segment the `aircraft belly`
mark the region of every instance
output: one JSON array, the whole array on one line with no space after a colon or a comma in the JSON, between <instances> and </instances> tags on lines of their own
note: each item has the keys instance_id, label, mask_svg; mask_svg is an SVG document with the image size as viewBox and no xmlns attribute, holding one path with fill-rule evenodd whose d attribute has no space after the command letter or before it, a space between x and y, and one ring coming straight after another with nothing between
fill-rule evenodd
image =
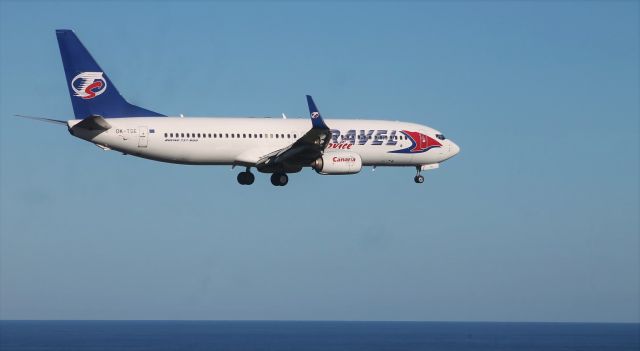
<instances>
[{"instance_id":1,"label":"aircraft belly","mask_svg":"<svg viewBox=\"0 0 640 351\"><path fill-rule=\"evenodd\" d=\"M352 151L358 153L361 157L364 165L372 165L391 166L396 165L400 166L407 165L412 165L414 161L414 155L410 154L390 153L390 148L382 146L364 146L366 147L356 148Z\"/></svg>"},{"instance_id":2,"label":"aircraft belly","mask_svg":"<svg viewBox=\"0 0 640 351\"><path fill-rule=\"evenodd\" d=\"M162 147L151 147L147 150L142 152L142 154L171 162L193 164L231 164L237 151L228 147L218 148L206 145L196 145L192 144L180 145L175 144L173 145L162 145Z\"/></svg>"}]
</instances>

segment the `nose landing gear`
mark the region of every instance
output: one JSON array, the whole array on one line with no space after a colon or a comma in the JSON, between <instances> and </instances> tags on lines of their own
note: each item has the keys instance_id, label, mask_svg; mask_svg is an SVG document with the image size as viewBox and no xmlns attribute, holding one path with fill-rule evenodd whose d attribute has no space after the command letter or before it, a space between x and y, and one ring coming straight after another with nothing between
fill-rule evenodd
<instances>
[{"instance_id":1,"label":"nose landing gear","mask_svg":"<svg viewBox=\"0 0 640 351\"><path fill-rule=\"evenodd\" d=\"M254 183L255 177L250 171L250 168L247 168L247 170L238 174L237 179L238 183L242 185L250 185Z\"/></svg>"},{"instance_id":2,"label":"nose landing gear","mask_svg":"<svg viewBox=\"0 0 640 351\"><path fill-rule=\"evenodd\" d=\"M420 174L421 170L421 166L417 166L416 169L416 175L414 178L415 183L422 184L424 181L424 177Z\"/></svg>"}]
</instances>

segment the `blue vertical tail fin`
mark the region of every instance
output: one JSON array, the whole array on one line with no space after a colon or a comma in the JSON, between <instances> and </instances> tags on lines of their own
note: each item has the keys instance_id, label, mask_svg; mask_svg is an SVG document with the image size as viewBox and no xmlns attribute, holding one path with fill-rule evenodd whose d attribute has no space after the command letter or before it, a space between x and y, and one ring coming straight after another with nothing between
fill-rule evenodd
<instances>
[{"instance_id":1,"label":"blue vertical tail fin","mask_svg":"<svg viewBox=\"0 0 640 351\"><path fill-rule=\"evenodd\" d=\"M97 115L108 118L127 117L143 117L164 116L164 115L130 104L121 96L117 89L77 37L73 31L60 29L56 33L74 113L77 119L83 119L93 115Z\"/></svg>"}]
</instances>

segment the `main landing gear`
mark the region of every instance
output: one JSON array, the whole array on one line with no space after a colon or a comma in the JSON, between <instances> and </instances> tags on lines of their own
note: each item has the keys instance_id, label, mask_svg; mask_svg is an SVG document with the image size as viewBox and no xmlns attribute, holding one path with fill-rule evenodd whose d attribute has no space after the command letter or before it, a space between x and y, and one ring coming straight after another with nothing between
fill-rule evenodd
<instances>
[{"instance_id":1,"label":"main landing gear","mask_svg":"<svg viewBox=\"0 0 640 351\"><path fill-rule=\"evenodd\" d=\"M237 176L237 180L239 184L244 185L249 185L254 184L255 178L254 174L250 172L250 168L247 167L246 171L240 172ZM276 186L285 186L288 182L288 174L278 172L271 175L271 183Z\"/></svg>"},{"instance_id":2,"label":"main landing gear","mask_svg":"<svg viewBox=\"0 0 640 351\"><path fill-rule=\"evenodd\" d=\"M288 177L286 173L273 173L271 177L271 183L275 186L285 186L288 182Z\"/></svg>"},{"instance_id":3,"label":"main landing gear","mask_svg":"<svg viewBox=\"0 0 640 351\"><path fill-rule=\"evenodd\" d=\"M424 177L420 174L421 170L421 166L417 166L416 169L416 175L414 178L415 183L422 184L424 181Z\"/></svg>"},{"instance_id":4,"label":"main landing gear","mask_svg":"<svg viewBox=\"0 0 640 351\"><path fill-rule=\"evenodd\" d=\"M242 185L250 185L254 183L255 177L250 171L250 168L247 168L247 170L238 174L237 179L238 183Z\"/></svg>"}]
</instances>

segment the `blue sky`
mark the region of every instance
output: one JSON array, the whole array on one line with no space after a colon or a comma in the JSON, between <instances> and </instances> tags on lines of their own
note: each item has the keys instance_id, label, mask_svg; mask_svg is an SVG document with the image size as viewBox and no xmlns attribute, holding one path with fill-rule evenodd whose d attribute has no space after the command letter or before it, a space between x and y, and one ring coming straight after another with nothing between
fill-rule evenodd
<instances>
[{"instance_id":1,"label":"blue sky","mask_svg":"<svg viewBox=\"0 0 640 351\"><path fill-rule=\"evenodd\" d=\"M0 2L0 319L323 319L340 320L640 321L639 167L639 4L635 2L461 2L269 2L265 3L147 2ZM230 167L182 166L158 163L103 151L70 135L63 128L11 117L15 113L71 119L72 112L54 33L55 28L73 28L123 94L132 102L165 114L201 116L307 116L304 94L312 94L325 116L397 119L426 124L442 131L460 145L463 152L426 176L425 185L413 184L413 169L368 169L353 177L320 176L309 170L291 176L287 187L273 187L264 174L250 187L238 186Z\"/></svg>"}]
</instances>

